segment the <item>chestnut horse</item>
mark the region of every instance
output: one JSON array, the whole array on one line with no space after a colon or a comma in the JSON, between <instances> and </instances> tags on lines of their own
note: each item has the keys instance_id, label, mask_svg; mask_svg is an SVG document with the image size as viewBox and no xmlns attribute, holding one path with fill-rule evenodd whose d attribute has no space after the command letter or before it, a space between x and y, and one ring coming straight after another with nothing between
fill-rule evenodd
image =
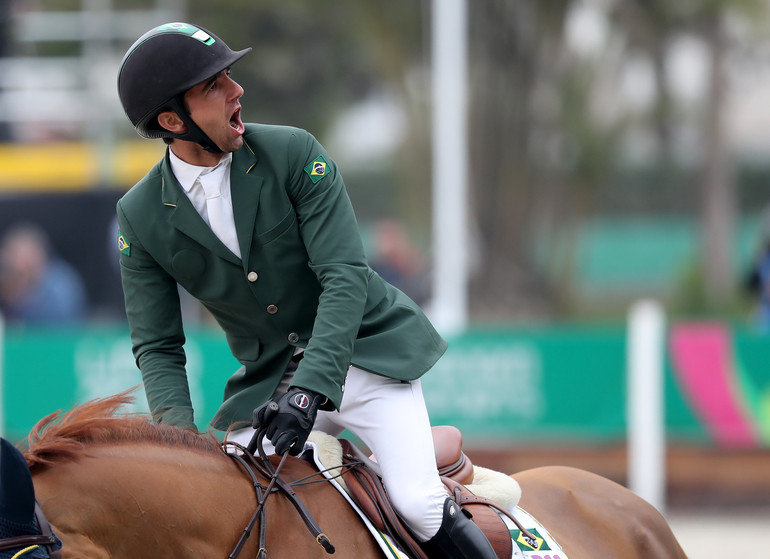
<instances>
[{"instance_id":1,"label":"chestnut horse","mask_svg":"<svg viewBox=\"0 0 770 559\"><path fill-rule=\"evenodd\" d=\"M144 557L225 559L231 554L258 505L253 482L241 467L224 453L214 437L154 423L145 416L117 414L121 407L133 399L125 393L78 406L66 413L51 414L38 423L28 437L29 448L25 452L38 501L63 544L62 559L134 559ZM521 472L515 476L523 491L521 505L548 529L570 559L687 559L666 522L652 506L614 482L581 470L561 467L543 467ZM298 485L294 490L336 548L335 557L346 559L382 558L382 551L344 498L327 482ZM317 544L292 505L281 493L273 493L266 501L266 547L269 558L326 558L325 550ZM280 475L289 482L311 475L315 469L303 460L288 458ZM256 528L238 557L252 559L259 553Z\"/></svg>"}]
</instances>

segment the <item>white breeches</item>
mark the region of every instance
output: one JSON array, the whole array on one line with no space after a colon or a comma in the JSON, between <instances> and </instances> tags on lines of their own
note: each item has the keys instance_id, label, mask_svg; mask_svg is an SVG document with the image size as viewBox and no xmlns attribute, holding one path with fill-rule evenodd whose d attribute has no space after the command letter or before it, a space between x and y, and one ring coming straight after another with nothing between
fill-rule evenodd
<instances>
[{"instance_id":1,"label":"white breeches","mask_svg":"<svg viewBox=\"0 0 770 559\"><path fill-rule=\"evenodd\" d=\"M346 429L355 434L372 452L381 468L384 484L393 505L417 537L425 542L437 533L443 519L443 505L447 497L447 492L439 478L436 465L430 424L419 380L408 382L391 379L350 367L347 376L340 411L319 411L314 428L336 437ZM231 432L229 439L246 446L254 433L252 428Z\"/></svg>"}]
</instances>

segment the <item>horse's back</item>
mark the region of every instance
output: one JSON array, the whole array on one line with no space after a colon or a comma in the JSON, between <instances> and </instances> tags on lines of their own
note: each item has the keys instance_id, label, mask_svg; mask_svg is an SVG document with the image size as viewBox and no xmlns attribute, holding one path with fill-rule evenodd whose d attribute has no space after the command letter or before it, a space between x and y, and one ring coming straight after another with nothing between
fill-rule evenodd
<instances>
[{"instance_id":1,"label":"horse's back","mask_svg":"<svg viewBox=\"0 0 770 559\"><path fill-rule=\"evenodd\" d=\"M687 559L665 519L654 507L626 488L610 480L580 469L558 466L547 466L519 472L513 476L522 487L521 507L538 519L562 546L569 559L650 559Z\"/></svg>"}]
</instances>

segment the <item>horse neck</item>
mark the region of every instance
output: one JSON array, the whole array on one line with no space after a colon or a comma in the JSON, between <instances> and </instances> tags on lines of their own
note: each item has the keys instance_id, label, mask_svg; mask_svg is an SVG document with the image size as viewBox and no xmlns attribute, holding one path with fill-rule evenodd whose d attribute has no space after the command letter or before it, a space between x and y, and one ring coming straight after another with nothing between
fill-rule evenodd
<instances>
[{"instance_id":1,"label":"horse neck","mask_svg":"<svg viewBox=\"0 0 770 559\"><path fill-rule=\"evenodd\" d=\"M203 546L211 545L213 549L222 549L219 539L230 543L242 528L232 519L248 519L255 505L255 497L246 476L223 455L218 456L185 449L175 449L147 444L125 443L113 446L95 446L80 460L58 464L33 475L37 497L51 524L60 532L65 544L67 537L83 536L104 546L115 557L164 556L157 542L171 550L167 556L173 556L174 550L200 540L202 534L212 534L207 542L198 542ZM124 555L116 554L115 543L133 548L124 550ZM206 557L209 549L200 549L191 555ZM144 534L146 538L126 538L125 534Z\"/></svg>"},{"instance_id":2,"label":"horse neck","mask_svg":"<svg viewBox=\"0 0 770 559\"><path fill-rule=\"evenodd\" d=\"M66 557L133 559L137 557L223 557L232 550L256 507L255 491L248 476L226 456L134 444L94 447L79 461L62 463L32 475L40 503L67 551ZM326 482L296 487L297 493L338 549L335 557L342 559L367 559L381 556L378 547L343 497ZM326 557L324 552L307 530L294 508L278 493L267 502L267 546L271 557ZM282 471L288 481L305 477L314 471L306 461L291 459ZM256 528L239 557L257 556Z\"/></svg>"}]
</instances>

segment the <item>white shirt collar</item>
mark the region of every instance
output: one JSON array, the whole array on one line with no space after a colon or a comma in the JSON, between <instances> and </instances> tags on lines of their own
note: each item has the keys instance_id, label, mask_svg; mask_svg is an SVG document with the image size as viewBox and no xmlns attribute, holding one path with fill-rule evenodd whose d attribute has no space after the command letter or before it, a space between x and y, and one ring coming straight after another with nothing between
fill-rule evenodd
<instances>
[{"instance_id":1,"label":"white shirt collar","mask_svg":"<svg viewBox=\"0 0 770 559\"><path fill-rule=\"evenodd\" d=\"M232 159L232 153L226 153L216 166L210 167L193 165L186 162L174 154L173 150L169 148L169 156L171 167L173 173L184 190L189 193L195 182L201 174L206 174L221 166L229 166Z\"/></svg>"}]
</instances>

